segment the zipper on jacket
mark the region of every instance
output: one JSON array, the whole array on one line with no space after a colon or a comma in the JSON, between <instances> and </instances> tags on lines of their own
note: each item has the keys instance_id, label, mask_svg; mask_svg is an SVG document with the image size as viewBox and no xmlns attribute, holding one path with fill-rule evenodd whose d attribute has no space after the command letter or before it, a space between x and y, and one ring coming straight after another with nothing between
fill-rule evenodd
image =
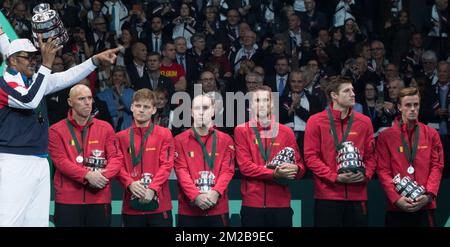
<instances>
[{"instance_id":1,"label":"zipper on jacket","mask_svg":"<svg viewBox=\"0 0 450 247\"><path fill-rule=\"evenodd\" d=\"M348 191L347 184L344 184L345 192L345 198L348 199Z\"/></svg>"},{"instance_id":2,"label":"zipper on jacket","mask_svg":"<svg viewBox=\"0 0 450 247\"><path fill-rule=\"evenodd\" d=\"M61 172L60 174L60 186L62 189L63 185L63 176Z\"/></svg>"},{"instance_id":3,"label":"zipper on jacket","mask_svg":"<svg viewBox=\"0 0 450 247\"><path fill-rule=\"evenodd\" d=\"M86 187L84 187L83 192L83 203L86 203Z\"/></svg>"},{"instance_id":4,"label":"zipper on jacket","mask_svg":"<svg viewBox=\"0 0 450 247\"><path fill-rule=\"evenodd\" d=\"M266 198L267 200L266 195L266 185L267 187L266 182L264 182L264 208L266 208Z\"/></svg>"},{"instance_id":5,"label":"zipper on jacket","mask_svg":"<svg viewBox=\"0 0 450 247\"><path fill-rule=\"evenodd\" d=\"M242 179L244 180L244 191L247 192L247 180L244 176Z\"/></svg>"},{"instance_id":6,"label":"zipper on jacket","mask_svg":"<svg viewBox=\"0 0 450 247\"><path fill-rule=\"evenodd\" d=\"M406 126L406 131L408 136L409 142L409 146L411 149L409 150L412 150L413 147L412 138L415 131L415 128L419 128L418 124L411 132L412 133L408 133L407 124ZM413 175L413 179L416 180L416 174L415 172L411 175ZM417 142L419 140L413 140ZM402 131L401 129L400 131ZM414 161L413 162L414 164ZM409 164L408 165L409 167Z\"/></svg>"},{"instance_id":7,"label":"zipper on jacket","mask_svg":"<svg viewBox=\"0 0 450 247\"><path fill-rule=\"evenodd\" d=\"M143 151L143 155L141 156L140 165L140 169L141 177L143 172L144 172L143 169L143 159L145 155L144 156L145 149ZM139 128L140 136L142 141L143 135L142 128ZM144 142L143 146L140 147L141 150L144 146L145 148L145 143ZM134 143L133 144L134 146Z\"/></svg>"},{"instance_id":8,"label":"zipper on jacket","mask_svg":"<svg viewBox=\"0 0 450 247\"><path fill-rule=\"evenodd\" d=\"M344 134L344 119L340 119L341 124L341 128L342 138ZM345 198L348 199L348 191L347 184L344 184L344 186Z\"/></svg>"}]
</instances>

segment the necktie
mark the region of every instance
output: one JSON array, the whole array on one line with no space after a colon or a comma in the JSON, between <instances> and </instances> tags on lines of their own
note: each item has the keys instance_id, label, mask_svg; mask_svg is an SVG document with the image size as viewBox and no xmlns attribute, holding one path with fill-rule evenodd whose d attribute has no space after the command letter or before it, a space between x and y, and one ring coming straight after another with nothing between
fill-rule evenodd
<instances>
[{"instance_id":1,"label":"necktie","mask_svg":"<svg viewBox=\"0 0 450 247\"><path fill-rule=\"evenodd\" d=\"M154 52L158 52L159 53L160 52L159 47L159 41L158 43L159 37L157 36L155 36L154 48Z\"/></svg>"},{"instance_id":2,"label":"necktie","mask_svg":"<svg viewBox=\"0 0 450 247\"><path fill-rule=\"evenodd\" d=\"M280 77L279 82L279 90L278 90L280 95L282 95L284 90L285 85L284 84L284 78L282 77Z\"/></svg>"},{"instance_id":3,"label":"necktie","mask_svg":"<svg viewBox=\"0 0 450 247\"><path fill-rule=\"evenodd\" d=\"M246 51L246 56L249 61L251 57L251 51Z\"/></svg>"},{"instance_id":4,"label":"necktie","mask_svg":"<svg viewBox=\"0 0 450 247\"><path fill-rule=\"evenodd\" d=\"M115 2L112 6L111 18L110 29L112 32L116 32L115 27Z\"/></svg>"},{"instance_id":5,"label":"necktie","mask_svg":"<svg viewBox=\"0 0 450 247\"><path fill-rule=\"evenodd\" d=\"M184 55L180 55L179 58L179 64L183 66L183 67L186 72L186 68L184 60Z\"/></svg>"},{"instance_id":6,"label":"necktie","mask_svg":"<svg viewBox=\"0 0 450 247\"><path fill-rule=\"evenodd\" d=\"M292 37L291 35L291 48L297 47L297 39L294 34Z\"/></svg>"}]
</instances>

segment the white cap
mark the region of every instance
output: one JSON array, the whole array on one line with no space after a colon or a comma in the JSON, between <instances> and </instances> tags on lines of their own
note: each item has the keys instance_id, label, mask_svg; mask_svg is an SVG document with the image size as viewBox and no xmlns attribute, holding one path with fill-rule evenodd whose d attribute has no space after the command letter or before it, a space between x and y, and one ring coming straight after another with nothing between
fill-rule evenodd
<instances>
[{"instance_id":1,"label":"white cap","mask_svg":"<svg viewBox=\"0 0 450 247\"><path fill-rule=\"evenodd\" d=\"M30 40L28 39L16 39L11 42L9 48L7 55L7 57L9 57L13 54L19 52L37 52L37 50Z\"/></svg>"}]
</instances>

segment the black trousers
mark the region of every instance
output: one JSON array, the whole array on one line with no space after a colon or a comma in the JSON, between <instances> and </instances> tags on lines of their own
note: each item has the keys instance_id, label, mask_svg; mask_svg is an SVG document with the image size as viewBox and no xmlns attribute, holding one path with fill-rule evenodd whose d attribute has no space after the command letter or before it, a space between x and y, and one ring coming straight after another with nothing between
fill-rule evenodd
<instances>
[{"instance_id":1,"label":"black trousers","mask_svg":"<svg viewBox=\"0 0 450 247\"><path fill-rule=\"evenodd\" d=\"M227 212L226 214L210 216L194 216L182 215L178 215L178 222L177 226L180 227L225 227L229 226L229 217Z\"/></svg>"},{"instance_id":2,"label":"black trousers","mask_svg":"<svg viewBox=\"0 0 450 247\"><path fill-rule=\"evenodd\" d=\"M444 163L447 164L450 162L450 135L440 135L441 142L443 147L444 157ZM445 165L443 170L443 174L442 178L449 178L450 176L450 167L449 167L446 165Z\"/></svg>"},{"instance_id":3,"label":"black trousers","mask_svg":"<svg viewBox=\"0 0 450 247\"><path fill-rule=\"evenodd\" d=\"M111 204L65 204L55 203L54 223L56 227L107 227L111 226Z\"/></svg>"},{"instance_id":4,"label":"black trousers","mask_svg":"<svg viewBox=\"0 0 450 247\"><path fill-rule=\"evenodd\" d=\"M387 211L385 215L385 226L388 227L434 227L435 223L434 210L420 210L416 212L407 212Z\"/></svg>"},{"instance_id":5,"label":"black trousers","mask_svg":"<svg viewBox=\"0 0 450 247\"><path fill-rule=\"evenodd\" d=\"M364 227L368 226L368 219L367 206L366 201L350 201L328 200L321 200L315 199L314 225L317 227Z\"/></svg>"},{"instance_id":6,"label":"black trousers","mask_svg":"<svg viewBox=\"0 0 450 247\"><path fill-rule=\"evenodd\" d=\"M123 222L123 226L128 227L172 227L173 222L171 210L163 212L151 214L139 215L128 215L124 214L122 217Z\"/></svg>"},{"instance_id":7,"label":"black trousers","mask_svg":"<svg viewBox=\"0 0 450 247\"><path fill-rule=\"evenodd\" d=\"M241 211L241 223L243 227L292 227L293 223L292 219L293 211L291 207L285 208L258 208L242 206Z\"/></svg>"}]
</instances>

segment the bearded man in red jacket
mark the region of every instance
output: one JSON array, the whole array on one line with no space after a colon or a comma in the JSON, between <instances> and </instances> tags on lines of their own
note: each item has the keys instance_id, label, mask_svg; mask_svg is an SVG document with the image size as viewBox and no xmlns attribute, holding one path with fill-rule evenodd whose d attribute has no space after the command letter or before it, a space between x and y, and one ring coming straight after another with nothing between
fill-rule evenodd
<instances>
[{"instance_id":1,"label":"bearded man in red jacket","mask_svg":"<svg viewBox=\"0 0 450 247\"><path fill-rule=\"evenodd\" d=\"M237 126L234 132L236 147L236 155L242 177L241 190L242 197L241 220L242 226L262 227L266 226L277 227L292 227L292 222L293 211L290 206L291 200L291 194L286 182L289 180L298 179L302 177L305 171L298 148L294 134L291 128L277 122L272 111L273 105L271 88L267 86L257 86L250 93L250 104L252 117L250 121ZM277 166L273 167L272 162L280 153L290 149L292 155L290 159L280 161Z\"/></svg>"},{"instance_id":2,"label":"bearded man in red jacket","mask_svg":"<svg viewBox=\"0 0 450 247\"><path fill-rule=\"evenodd\" d=\"M134 93L132 101L131 109L134 119L131 127L118 133L117 136L120 144L120 148L124 156L124 164L117 178L126 190L124 190L122 211L123 225L133 227L172 227L172 215L171 211L172 207L168 178L173 167L174 151L174 144L172 135L169 129L156 125L152 121L152 117L156 111L156 96L150 89L140 89Z\"/></svg>"},{"instance_id":3,"label":"bearded man in red jacket","mask_svg":"<svg viewBox=\"0 0 450 247\"><path fill-rule=\"evenodd\" d=\"M374 152L374 141L372 124L370 119L364 115L353 111L352 107L355 103L355 96L352 83L347 77L331 77L326 85L325 90L330 104L325 110L310 117L305 128L305 137L304 154L306 165L314 175L314 194L315 202L314 225L321 227L345 227L368 226L367 200L367 183L371 178L376 168ZM352 156L350 162L345 160Z\"/></svg>"},{"instance_id":4,"label":"bearded man in red jacket","mask_svg":"<svg viewBox=\"0 0 450 247\"><path fill-rule=\"evenodd\" d=\"M418 89L410 87L402 89L399 94L398 107L402 116L395 120L393 126L382 132L378 138L376 151L378 164L377 173L388 199L388 204L387 211L385 215L385 225L389 226L402 227L406 226L411 227L430 227L435 225L434 212L436 205L436 200L444 166L443 149L438 132L434 129L418 121L418 117L420 106L420 95ZM417 187L413 186L408 189L397 183L400 181L392 181L396 176L398 180L406 178L412 182L416 182L418 186L422 186L422 193L413 194Z\"/></svg>"},{"instance_id":5,"label":"bearded man in red jacket","mask_svg":"<svg viewBox=\"0 0 450 247\"><path fill-rule=\"evenodd\" d=\"M235 153L233 140L229 135L214 128L213 115L214 117L214 100L212 96L202 95L197 95L192 102L192 107L193 127L183 132L175 137L175 148L177 155L175 159L175 171L177 176L179 191L178 199L179 203L178 218L178 226L185 227L221 227L229 225L228 186L234 174L234 163Z\"/></svg>"}]
</instances>

